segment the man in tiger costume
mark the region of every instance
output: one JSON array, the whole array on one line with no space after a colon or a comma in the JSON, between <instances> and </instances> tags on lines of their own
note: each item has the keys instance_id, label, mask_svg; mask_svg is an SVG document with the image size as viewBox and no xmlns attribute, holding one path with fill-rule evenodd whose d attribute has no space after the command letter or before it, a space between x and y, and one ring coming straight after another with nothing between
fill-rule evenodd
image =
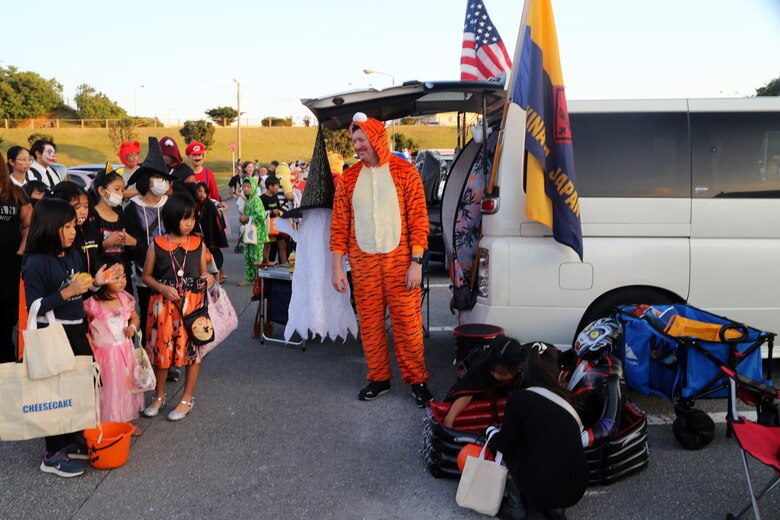
<instances>
[{"instance_id":1,"label":"man in tiger costume","mask_svg":"<svg viewBox=\"0 0 780 520\"><path fill-rule=\"evenodd\" d=\"M396 355L404 383L410 384L417 405L423 408L432 397L427 387L428 375L425 365L421 305L422 258L427 245L429 225L423 185L419 174L413 165L391 153L383 123L357 112L349 129L359 162L344 172L336 190L332 219L330 248L333 255L332 285L340 292L347 291L348 283L343 264L343 256L348 254L352 275L355 300L360 320L361 336L368 369L369 384L359 392L358 400L369 401L390 390L391 371L384 311L389 307Z\"/></svg>"}]
</instances>

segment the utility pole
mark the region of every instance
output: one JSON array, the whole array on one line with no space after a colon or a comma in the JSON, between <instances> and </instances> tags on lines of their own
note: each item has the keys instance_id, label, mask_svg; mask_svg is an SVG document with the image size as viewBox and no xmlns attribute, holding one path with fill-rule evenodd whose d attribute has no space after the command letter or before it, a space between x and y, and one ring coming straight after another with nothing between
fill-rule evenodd
<instances>
[{"instance_id":1,"label":"utility pole","mask_svg":"<svg viewBox=\"0 0 780 520\"><path fill-rule=\"evenodd\" d=\"M232 80L236 83L237 93L237 145L238 155L239 161L242 157L241 150L241 118L240 95L240 82L235 78Z\"/></svg>"}]
</instances>

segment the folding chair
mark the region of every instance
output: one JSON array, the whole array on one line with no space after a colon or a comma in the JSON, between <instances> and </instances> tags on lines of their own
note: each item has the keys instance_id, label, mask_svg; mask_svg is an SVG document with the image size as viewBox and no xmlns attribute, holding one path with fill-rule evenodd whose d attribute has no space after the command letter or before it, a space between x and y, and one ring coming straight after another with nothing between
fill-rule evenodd
<instances>
[{"instance_id":1,"label":"folding chair","mask_svg":"<svg viewBox=\"0 0 780 520\"><path fill-rule=\"evenodd\" d=\"M758 503L760 499L780 484L780 424L778 424L777 408L773 401L780 398L780 391L769 385L743 376L723 366L723 371L729 379L730 393L730 409L728 423L741 448L741 455L751 502L736 515L728 514L727 519L739 519L752 508L756 520L761 519ZM747 454L773 469L775 474L758 493L754 492L748 461ZM752 405L757 405L759 423L752 422L738 415L736 408L736 396Z\"/></svg>"}]
</instances>

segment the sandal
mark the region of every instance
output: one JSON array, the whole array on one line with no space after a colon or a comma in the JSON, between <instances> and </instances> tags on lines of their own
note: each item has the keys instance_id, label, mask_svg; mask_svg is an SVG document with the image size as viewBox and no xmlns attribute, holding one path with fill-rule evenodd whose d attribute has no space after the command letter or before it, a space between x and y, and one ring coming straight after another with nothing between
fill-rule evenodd
<instances>
[{"instance_id":1,"label":"sandal","mask_svg":"<svg viewBox=\"0 0 780 520\"><path fill-rule=\"evenodd\" d=\"M183 419L188 416L194 406L194 398L191 398L189 402L184 400L180 401L179 405L185 405L189 407L188 411L186 413L178 412L174 409L168 414L167 419L170 421L179 421Z\"/></svg>"},{"instance_id":2,"label":"sandal","mask_svg":"<svg viewBox=\"0 0 780 520\"><path fill-rule=\"evenodd\" d=\"M151 418L155 417L160 414L160 410L164 407L166 400L165 394L163 397L153 397L150 404L143 410L142 414L144 417ZM156 402L161 402L159 408L152 405Z\"/></svg>"}]
</instances>

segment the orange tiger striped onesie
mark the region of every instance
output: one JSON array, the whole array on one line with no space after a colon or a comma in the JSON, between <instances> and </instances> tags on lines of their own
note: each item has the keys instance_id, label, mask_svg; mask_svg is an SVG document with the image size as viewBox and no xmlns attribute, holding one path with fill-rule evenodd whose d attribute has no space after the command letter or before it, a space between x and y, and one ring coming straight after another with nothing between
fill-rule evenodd
<instances>
[{"instance_id":1,"label":"orange tiger striped onesie","mask_svg":"<svg viewBox=\"0 0 780 520\"><path fill-rule=\"evenodd\" d=\"M362 160L344 172L336 190L331 227L331 249L333 253L348 254L361 330L361 337L370 381L390 381L391 371L384 311L389 307L396 355L404 383L415 384L428 382L428 374L425 366L422 321L419 287L409 290L406 286L406 275L413 255L420 258L427 247L429 224L423 185L419 174L413 165L391 153L384 126L379 120L371 119L354 123L366 133L379 159L379 164L373 168Z\"/></svg>"}]
</instances>

